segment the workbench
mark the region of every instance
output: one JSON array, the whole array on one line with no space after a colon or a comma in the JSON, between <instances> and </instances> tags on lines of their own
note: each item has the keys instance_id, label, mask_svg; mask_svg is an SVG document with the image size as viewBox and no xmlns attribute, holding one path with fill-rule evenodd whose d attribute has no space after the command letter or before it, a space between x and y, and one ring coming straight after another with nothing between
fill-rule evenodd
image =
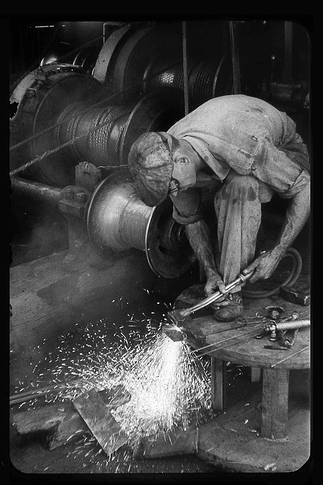
<instances>
[{"instance_id":1,"label":"workbench","mask_svg":"<svg viewBox=\"0 0 323 485\"><path fill-rule=\"evenodd\" d=\"M216 322L211 311L206 309L193 315L180 324L187 338L188 343L200 354L209 355L211 359L211 374L213 405L215 411L223 412L225 408L226 380L226 363L229 362L252 368L252 378L262 373L261 433L262 437L273 439L286 439L286 426L288 419L289 374L291 369L308 369L310 365L310 327L300 329L294 347L285 350L264 348L264 346L272 343L269 339L269 335L260 339L254 339L255 335L260 334L265 323L255 323L255 314L257 309L263 309L272 302L267 299L258 301L244 300L244 309L243 322L250 321L242 326L238 322ZM298 309L302 319L309 318L309 307L302 307L276 298L274 303L283 305L286 315ZM179 309L185 306L179 297L175 306ZM188 299L186 303L191 305L192 301Z\"/></svg>"}]
</instances>

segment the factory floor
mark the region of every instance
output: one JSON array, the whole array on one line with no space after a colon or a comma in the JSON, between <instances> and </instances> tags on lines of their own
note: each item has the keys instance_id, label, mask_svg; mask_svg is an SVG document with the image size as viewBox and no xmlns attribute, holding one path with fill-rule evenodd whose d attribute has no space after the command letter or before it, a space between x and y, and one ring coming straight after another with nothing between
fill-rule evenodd
<instances>
[{"instance_id":1,"label":"factory floor","mask_svg":"<svg viewBox=\"0 0 323 485\"><path fill-rule=\"evenodd\" d=\"M288 434L288 440L281 442L276 442L259 438L259 405L261 401L261 383L250 382L250 369L232 365L228 367L227 382L227 407L224 413L218 415L201 427L200 436L203 441L200 452L189 455L168 456L159 458L150 458L137 460L129 457L125 448L121 448L115 455L114 459L107 460L103 453L98 454L101 447L92 439L75 441L49 451L40 436L23 437L17 435L10 426L10 459L14 474L23 479L25 474L40 474L57 474L62 481L69 474L111 474L112 481L115 474L152 474L152 478L156 474L212 474L218 481L221 476L230 474L286 473L296 471L304 465L306 473L311 452L310 411L310 374L307 370L291 371Z\"/></svg>"},{"instance_id":2,"label":"factory floor","mask_svg":"<svg viewBox=\"0 0 323 485\"><path fill-rule=\"evenodd\" d=\"M126 474L140 474L154 479L158 474L187 474L212 475L212 479L220 481L222 477L230 476L230 481L234 478L231 474L248 473L274 473L278 471L291 472L290 463L304 464L307 468L311 442L310 418L311 414L311 376L309 370L291 371L290 382L290 418L288 432L294 445L291 449L288 443L277 443L276 459L272 454L268 454L268 460L264 460L265 445L257 449L254 442L258 424L261 382L251 382L250 369L229 363L227 379L227 405L225 413L214 417L208 431L219 452L173 456L135 460L130 460L126 450L120 448L114 460L106 460L102 453L98 454L98 445L92 440L68 443L64 446L51 450L46 449L39 436L23 437L17 435L12 427L9 428L8 444L11 475L23 479L29 477L44 479L44 474L50 474L53 479L61 482L75 475L110 474L109 478L112 482L117 473L122 475L122 481L126 481ZM23 351L11 352L9 378L11 394L31 385L36 374L34 370L41 374L43 358L57 347L57 335ZM43 275L35 266L43 260L39 244L47 242L42 237L35 237L36 244L30 246L25 238L19 237L12 246L13 259L12 268L18 273L30 260L38 283ZM172 302L181 291L196 281L185 278L176 285L168 281L159 280L148 287L156 289L154 303L148 303L154 292L147 296L144 308L139 309L137 301L131 302L138 313L142 310L147 314L153 314L157 321L161 305L156 304L156 297L161 300L167 294L168 302ZM300 280L306 283L310 278L310 245L309 228L307 224L293 245L301 254L303 261L303 268ZM91 320L88 316L101 302L97 300L91 305L83 304L84 317L81 321L79 308L71 306L72 310L68 317L78 326L78 331L87 326L86 319ZM54 249L59 251L66 250L66 241L60 238L62 222L58 219L56 225L49 224L48 228L51 232L47 246L55 243L55 238L59 242ZM114 322L121 327L125 325L125 319L133 309L126 306L127 302L120 297L119 306L119 319L114 314ZM248 447L252 443L249 454L248 467L239 468L239 462L243 453ZM129 261L142 267L143 254L129 256ZM261 307L261 300L254 300L255 314ZM126 279L134 277L137 267L130 269ZM91 324L97 329L100 321L99 317ZM26 405L16 407L12 411L26 410ZM55 293L53 303L58 304L59 293ZM123 261L126 268L127 259L116 262L122 268ZM30 252L34 247L34 252L26 257L26 247ZM73 325L68 329L73 338ZM277 462L284 465L277 471ZM270 443L271 450L276 444ZM44 298L48 300L48 295L44 293ZM101 300L107 299L106 294ZM51 247L47 254L51 253Z\"/></svg>"},{"instance_id":3,"label":"factory floor","mask_svg":"<svg viewBox=\"0 0 323 485\"><path fill-rule=\"evenodd\" d=\"M250 369L237 365L229 364L227 376L227 404L225 413L218 415L204 425L204 434L213 443L215 450L211 453L195 453L191 455L173 456L136 460L130 459L126 449L120 448L114 460L106 460L102 453L98 454L98 444L93 440L74 442L52 450L47 450L39 436L23 437L17 435L12 427L10 427L9 439L10 457L12 473L23 479L25 474L36 474L36 479L43 474L55 474L55 477L67 478L68 474L111 474L111 479L117 474L142 474L153 477L157 474L213 474L215 479L231 474L288 472L297 470L299 464L308 467L311 450L311 387L310 382L311 376L309 370L291 371L290 382L290 418L288 427L289 443L264 443L258 447L254 440L259 426L259 404L261 400L261 382L251 382ZM22 367L27 365L28 356L22 361L20 356L13 354L11 360L11 394L19 387L30 384L35 374L22 372ZM303 267L300 279L301 283L308 283L310 274L310 261L308 247L308 234L301 234L294 245L301 253L303 260ZM48 353L57 346L57 339L47 340L45 352L41 345L29 350L33 356L31 369L41 373L44 354ZM115 319L118 325L123 326L125 315L129 315L129 309L121 306L119 322ZM158 320L158 304L144 310ZM250 446L247 466L239 466L243 461L242 456ZM255 313L261 309L261 300L254 300ZM97 330L99 322L92 326ZM27 405L22 405L21 410L25 410ZM14 412L20 411L16 406ZM268 455L264 457L267 448ZM72 331L69 336L73 338Z\"/></svg>"}]
</instances>

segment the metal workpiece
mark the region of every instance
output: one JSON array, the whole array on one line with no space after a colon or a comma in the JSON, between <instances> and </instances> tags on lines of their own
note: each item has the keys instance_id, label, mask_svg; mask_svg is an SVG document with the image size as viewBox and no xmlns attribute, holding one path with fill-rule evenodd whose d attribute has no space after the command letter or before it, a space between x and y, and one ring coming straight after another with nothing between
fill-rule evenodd
<instances>
[{"instance_id":1,"label":"metal workpiece","mask_svg":"<svg viewBox=\"0 0 323 485\"><path fill-rule=\"evenodd\" d=\"M87 229L89 240L96 251L103 257L110 254L110 251L121 252L134 248L145 251L148 263L152 270L158 275L167 278L175 278L185 273L192 265L195 260L192 250L181 226L172 219L172 204L170 200L166 200L159 207L149 207L140 199L128 170L120 169L104 179L96 188L90 201L87 213Z\"/></svg>"},{"instance_id":2,"label":"metal workpiece","mask_svg":"<svg viewBox=\"0 0 323 485\"><path fill-rule=\"evenodd\" d=\"M175 342L184 341L187 339L186 335L179 326L175 323L165 323L162 327L162 333L164 334L168 337Z\"/></svg>"}]
</instances>

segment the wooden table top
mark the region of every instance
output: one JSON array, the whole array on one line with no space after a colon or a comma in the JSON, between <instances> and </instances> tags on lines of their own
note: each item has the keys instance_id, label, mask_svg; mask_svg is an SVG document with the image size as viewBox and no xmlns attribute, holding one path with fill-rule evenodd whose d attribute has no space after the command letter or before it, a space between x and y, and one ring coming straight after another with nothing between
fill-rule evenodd
<instances>
[{"instance_id":1,"label":"wooden table top","mask_svg":"<svg viewBox=\"0 0 323 485\"><path fill-rule=\"evenodd\" d=\"M193 318L188 318L185 322L181 324L187 336L188 343L196 350L200 349L199 353L206 354L224 361L228 361L246 366L255 367L269 368L273 366L277 369L302 369L310 367L310 327L299 329L296 341L293 347L287 350L277 350L263 348L266 345L272 345L277 346L276 342L271 342L268 335L261 339L255 339L254 335L262 333L265 323L248 323L239 328L233 328L239 325L239 321L223 323L215 321L212 315ZM280 361L288 357L288 360L280 363Z\"/></svg>"}]
</instances>

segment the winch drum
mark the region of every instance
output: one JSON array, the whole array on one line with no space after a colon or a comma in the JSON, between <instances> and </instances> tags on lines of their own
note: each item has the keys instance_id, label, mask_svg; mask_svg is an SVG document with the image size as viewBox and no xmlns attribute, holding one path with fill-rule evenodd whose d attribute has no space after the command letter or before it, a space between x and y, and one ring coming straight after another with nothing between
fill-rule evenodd
<instances>
[{"instance_id":1,"label":"winch drum","mask_svg":"<svg viewBox=\"0 0 323 485\"><path fill-rule=\"evenodd\" d=\"M87 212L87 229L89 240L96 251L104 258L111 256L111 251L116 252L126 251L134 248L145 251L148 263L152 270L159 276L167 278L176 278L188 271L195 261L195 256L189 244L182 226L177 223L172 217L172 202L167 198L163 203L156 207L148 207L140 198L136 190L132 179L127 169L119 169L106 178L98 185L93 193Z\"/></svg>"}]
</instances>

